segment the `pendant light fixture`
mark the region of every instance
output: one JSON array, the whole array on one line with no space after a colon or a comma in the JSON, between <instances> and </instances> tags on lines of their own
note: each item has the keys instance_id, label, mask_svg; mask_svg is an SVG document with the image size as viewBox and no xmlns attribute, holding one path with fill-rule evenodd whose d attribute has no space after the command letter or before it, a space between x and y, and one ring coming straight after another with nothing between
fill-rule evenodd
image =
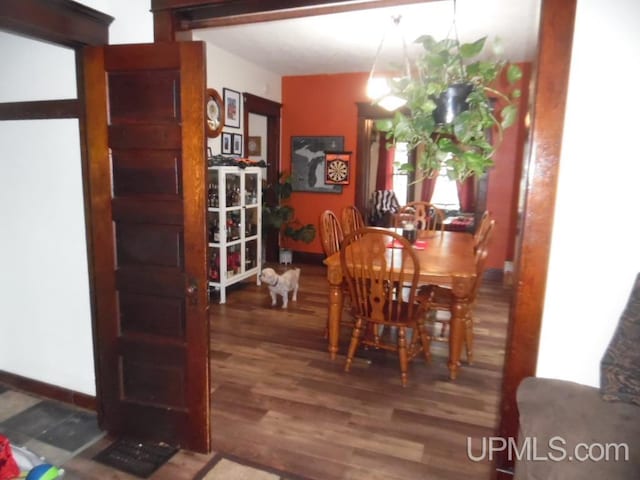
<instances>
[{"instance_id":1,"label":"pendant light fixture","mask_svg":"<svg viewBox=\"0 0 640 480\"><path fill-rule=\"evenodd\" d=\"M392 16L393 26L402 45L402 64L405 71L393 73L382 70L378 64L387 35L388 29L383 35L377 50L367 83L367 95L372 101L388 111L396 110L406 104L406 100L399 97L391 93L391 82L405 74L410 79L410 67L406 44L405 40L400 27L401 16Z\"/></svg>"}]
</instances>

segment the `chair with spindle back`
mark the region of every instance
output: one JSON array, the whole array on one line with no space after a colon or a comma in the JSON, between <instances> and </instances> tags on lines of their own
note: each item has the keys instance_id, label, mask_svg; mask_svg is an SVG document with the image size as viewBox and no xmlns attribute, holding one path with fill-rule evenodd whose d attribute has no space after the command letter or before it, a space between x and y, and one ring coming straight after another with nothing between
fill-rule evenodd
<instances>
[{"instance_id":1,"label":"chair with spindle back","mask_svg":"<svg viewBox=\"0 0 640 480\"><path fill-rule=\"evenodd\" d=\"M325 210L320 217L320 235L323 249L326 257L328 257L338 252L340 248L340 245L343 239L343 231L337 216L330 210Z\"/></svg>"},{"instance_id":2,"label":"chair with spindle back","mask_svg":"<svg viewBox=\"0 0 640 480\"><path fill-rule=\"evenodd\" d=\"M495 226L495 219L493 219L489 211L485 211L482 216L479 223L478 227L474 234L474 249L479 249L481 245L487 243L491 235L492 231Z\"/></svg>"},{"instance_id":3,"label":"chair with spindle back","mask_svg":"<svg viewBox=\"0 0 640 480\"><path fill-rule=\"evenodd\" d=\"M372 348L397 352L400 365L402 387L407 386L409 361L422 352L426 361L430 360L429 340L425 324L425 312L416 300L420 265L415 251L407 240L397 233L374 227L365 227L355 231L345 237L340 250L341 267L351 295L352 313L355 320L344 371L350 371L354 356L360 345L366 345ZM387 248L391 241L397 242L403 248Z\"/></svg>"},{"instance_id":4,"label":"chair with spindle back","mask_svg":"<svg viewBox=\"0 0 640 480\"><path fill-rule=\"evenodd\" d=\"M355 206L351 205L343 208L341 215L341 224L344 236L346 236L358 229L365 227L365 223L362 214Z\"/></svg>"},{"instance_id":5,"label":"chair with spindle back","mask_svg":"<svg viewBox=\"0 0 640 480\"><path fill-rule=\"evenodd\" d=\"M453 303L453 294L450 288L437 285L429 285L419 288L418 297L427 313L427 321L432 322L435 331L437 325L441 327L439 335L435 333L431 336L431 340L438 341L448 341L447 328L450 322L451 310ZM468 364L472 362L473 350L473 325L474 321L472 312L482 280L489 251L488 246L493 228L491 226L482 242L475 251L475 262L476 278L470 296L469 309L464 322L465 336L464 340ZM438 317L438 311L448 312L448 317ZM495 224L495 220L491 221Z\"/></svg>"},{"instance_id":6,"label":"chair with spindle back","mask_svg":"<svg viewBox=\"0 0 640 480\"><path fill-rule=\"evenodd\" d=\"M445 215L443 211L431 203L418 201L408 203L400 208L398 212L394 217L394 227L401 228L403 223L408 221L414 224L416 229L435 233L444 231L444 225Z\"/></svg>"}]
</instances>

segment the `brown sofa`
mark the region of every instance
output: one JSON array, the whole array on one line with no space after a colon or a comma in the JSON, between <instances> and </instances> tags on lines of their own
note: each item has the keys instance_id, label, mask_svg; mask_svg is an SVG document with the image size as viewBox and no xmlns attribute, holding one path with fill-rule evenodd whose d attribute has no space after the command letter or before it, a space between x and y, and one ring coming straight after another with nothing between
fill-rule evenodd
<instances>
[{"instance_id":1,"label":"brown sofa","mask_svg":"<svg viewBox=\"0 0 640 480\"><path fill-rule=\"evenodd\" d=\"M640 274L638 274L626 307L601 363L600 389L567 381L532 377L522 380L517 392L520 428L515 473L516 480L640 480Z\"/></svg>"},{"instance_id":2,"label":"brown sofa","mask_svg":"<svg viewBox=\"0 0 640 480\"><path fill-rule=\"evenodd\" d=\"M518 407L520 416L519 451L523 451L522 447L527 440L530 454L535 442L537 458L520 459L516 461L515 480L616 480L621 479L640 480L640 406L629 403L604 401L598 388L560 380L530 377L524 380L519 387L517 394ZM575 453L581 458L588 456L588 450L582 446L575 450L578 445L628 444L628 460L613 460L615 447L609 447L609 460L583 461L567 458ZM604 452L594 445L591 458L599 458ZM561 456L564 451L568 457L561 461L553 460ZM549 441L555 437L552 450L548 449ZM548 455L552 455L550 460L537 459ZM620 458L624 452L619 448Z\"/></svg>"}]
</instances>

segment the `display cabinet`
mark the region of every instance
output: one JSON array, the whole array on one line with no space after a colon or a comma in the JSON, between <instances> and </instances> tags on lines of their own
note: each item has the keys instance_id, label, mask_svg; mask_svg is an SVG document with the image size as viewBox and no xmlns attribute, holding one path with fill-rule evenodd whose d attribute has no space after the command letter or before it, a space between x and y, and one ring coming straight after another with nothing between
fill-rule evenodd
<instances>
[{"instance_id":1,"label":"display cabinet","mask_svg":"<svg viewBox=\"0 0 640 480\"><path fill-rule=\"evenodd\" d=\"M208 246L208 282L210 290L219 291L220 303L226 303L226 287L254 276L258 285L261 266L261 199L262 195L261 172L260 167L213 166L208 168L207 198Z\"/></svg>"}]
</instances>

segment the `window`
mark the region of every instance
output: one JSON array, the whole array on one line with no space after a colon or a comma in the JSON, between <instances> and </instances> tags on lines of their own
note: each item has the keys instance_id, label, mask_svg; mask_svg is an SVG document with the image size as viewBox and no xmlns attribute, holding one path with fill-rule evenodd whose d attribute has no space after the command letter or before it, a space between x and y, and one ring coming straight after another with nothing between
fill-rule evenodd
<instances>
[{"instance_id":1,"label":"window","mask_svg":"<svg viewBox=\"0 0 640 480\"><path fill-rule=\"evenodd\" d=\"M395 151L393 167L393 171L392 188L400 205L405 205L408 201L408 172L401 169L401 166L409 162L409 154L406 143L398 142L395 146Z\"/></svg>"},{"instance_id":2,"label":"window","mask_svg":"<svg viewBox=\"0 0 640 480\"><path fill-rule=\"evenodd\" d=\"M435 183L434 189L431 200L431 203L444 210L451 210L460 211L460 205L456 181L448 178L446 167L443 167L440 172Z\"/></svg>"}]
</instances>

